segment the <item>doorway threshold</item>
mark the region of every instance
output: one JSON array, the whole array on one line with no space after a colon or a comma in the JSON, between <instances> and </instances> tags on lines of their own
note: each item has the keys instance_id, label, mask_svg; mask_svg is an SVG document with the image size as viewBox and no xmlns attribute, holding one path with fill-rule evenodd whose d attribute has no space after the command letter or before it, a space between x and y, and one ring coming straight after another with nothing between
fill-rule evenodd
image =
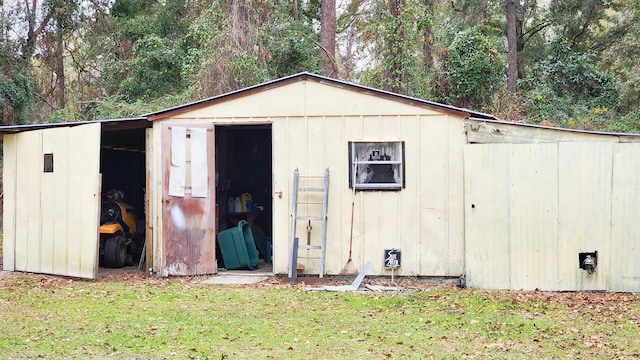
<instances>
[{"instance_id":1,"label":"doorway threshold","mask_svg":"<svg viewBox=\"0 0 640 360\"><path fill-rule=\"evenodd\" d=\"M202 282L205 284L224 285L239 285L256 284L266 280L274 276L272 264L261 261L259 264L257 269L253 270L243 269L245 270L236 270L218 269L218 273Z\"/></svg>"},{"instance_id":2,"label":"doorway threshold","mask_svg":"<svg viewBox=\"0 0 640 360\"><path fill-rule=\"evenodd\" d=\"M246 269L230 270L222 268L218 268L218 275L227 275L234 276L232 275L247 276L274 276L272 263L267 263L261 259L259 263L257 268L253 270Z\"/></svg>"}]
</instances>

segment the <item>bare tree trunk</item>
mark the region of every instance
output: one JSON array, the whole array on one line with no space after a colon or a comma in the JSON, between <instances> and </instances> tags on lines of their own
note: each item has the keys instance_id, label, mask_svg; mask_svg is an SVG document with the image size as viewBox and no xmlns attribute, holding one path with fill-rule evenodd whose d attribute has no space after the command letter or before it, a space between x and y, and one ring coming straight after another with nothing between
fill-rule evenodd
<instances>
[{"instance_id":1,"label":"bare tree trunk","mask_svg":"<svg viewBox=\"0 0 640 360\"><path fill-rule=\"evenodd\" d=\"M230 0L230 12L229 17L230 37L232 42L236 48L244 50L249 50L251 44L252 32L253 32L249 22L249 6L246 0Z\"/></svg>"},{"instance_id":2,"label":"bare tree trunk","mask_svg":"<svg viewBox=\"0 0 640 360\"><path fill-rule=\"evenodd\" d=\"M25 16L28 20L27 38L25 43L22 48L22 57L28 62L30 62L32 57L35 52L36 41L51 19L53 14L49 11L42 20L40 24L36 26L36 12L38 8L38 4L37 0L32 0L31 5L25 0Z\"/></svg>"},{"instance_id":3,"label":"bare tree trunk","mask_svg":"<svg viewBox=\"0 0 640 360\"><path fill-rule=\"evenodd\" d=\"M66 106L66 100L65 91L66 85L64 67L64 39L63 26L60 24L58 24L58 28L57 41L55 52L55 62L56 84L56 101L58 109L64 109Z\"/></svg>"},{"instance_id":4,"label":"bare tree trunk","mask_svg":"<svg viewBox=\"0 0 640 360\"><path fill-rule=\"evenodd\" d=\"M517 46L517 71L518 79L522 79L526 78L527 74L525 64L525 59L523 59L523 51L525 43L524 39L523 30L523 21L519 19L516 19Z\"/></svg>"},{"instance_id":5,"label":"bare tree trunk","mask_svg":"<svg viewBox=\"0 0 640 360\"><path fill-rule=\"evenodd\" d=\"M506 0L507 26L507 37L508 45L507 68L507 91L514 94L517 90L517 40L516 21L515 0Z\"/></svg>"},{"instance_id":6,"label":"bare tree trunk","mask_svg":"<svg viewBox=\"0 0 640 360\"><path fill-rule=\"evenodd\" d=\"M321 27L320 31L321 53L321 61L322 71L325 76L332 77L336 77L337 73L335 57L336 39L336 5L335 0L321 0Z\"/></svg>"},{"instance_id":7,"label":"bare tree trunk","mask_svg":"<svg viewBox=\"0 0 640 360\"><path fill-rule=\"evenodd\" d=\"M405 56L406 55L395 53L390 53L388 58L389 64L386 76L386 81L388 85L388 90L398 93L402 93L403 89L402 83L403 85L405 82L403 70L403 64L401 56ZM402 10L405 4L405 0L389 0L388 5L391 15L394 19L399 19L402 13ZM403 25L397 20L393 31L394 33L393 37L394 41L403 41L405 38L405 31ZM404 44L401 51L404 51Z\"/></svg>"},{"instance_id":8,"label":"bare tree trunk","mask_svg":"<svg viewBox=\"0 0 640 360\"><path fill-rule=\"evenodd\" d=\"M433 24L428 25L430 26L425 26L423 32L424 40L423 47L424 67L425 71L430 71L433 66L433 36L432 34ZM430 15L434 18L435 12L435 0L423 0L428 10Z\"/></svg>"},{"instance_id":9,"label":"bare tree trunk","mask_svg":"<svg viewBox=\"0 0 640 360\"><path fill-rule=\"evenodd\" d=\"M294 21L298 21L299 16L298 15L298 2L297 0L293 0L293 19Z\"/></svg>"}]
</instances>

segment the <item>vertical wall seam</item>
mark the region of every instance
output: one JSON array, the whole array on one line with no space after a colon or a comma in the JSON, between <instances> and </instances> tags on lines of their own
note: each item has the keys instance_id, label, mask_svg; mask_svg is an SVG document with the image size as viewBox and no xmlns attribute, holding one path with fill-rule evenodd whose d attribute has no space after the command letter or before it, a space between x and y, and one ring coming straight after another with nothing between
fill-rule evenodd
<instances>
[{"instance_id":1,"label":"vertical wall seam","mask_svg":"<svg viewBox=\"0 0 640 360\"><path fill-rule=\"evenodd\" d=\"M422 208L424 194L422 190L423 182L416 179L423 170L422 167L424 165L422 161L424 147L417 143L414 146L414 154L416 157L413 161L416 165L417 172L411 177L415 179L413 192L417 194L414 198L417 203L412 204L418 210L416 214L417 218L417 222L416 237L419 242L417 249L417 270L418 274L424 273L426 267L423 261L422 255L424 248L428 243L425 239L427 231L425 231L424 216L422 216L423 206ZM417 115L416 130L418 140L423 138L423 120L421 116ZM406 165L407 159L407 152L405 146L405 178L407 173Z\"/></svg>"},{"instance_id":2,"label":"vertical wall seam","mask_svg":"<svg viewBox=\"0 0 640 360\"><path fill-rule=\"evenodd\" d=\"M613 273L611 264L613 259L612 255L613 251L614 222L614 208L615 180L616 159L615 155L616 149L620 145L610 145L611 153L610 191L609 212L609 247L608 262L609 269L608 271L609 275L608 279L605 279L606 283L606 290L613 290L609 288L612 280ZM619 291L622 289L614 289Z\"/></svg>"},{"instance_id":3,"label":"vertical wall seam","mask_svg":"<svg viewBox=\"0 0 640 360\"><path fill-rule=\"evenodd\" d=\"M555 159L556 177L556 192L555 196L556 200L556 250L557 254L561 254L560 233L560 221L561 217L560 200L560 185L561 181L560 174L560 166L561 146L561 141L556 144L556 155ZM560 283L561 275L560 256L556 256L556 274L555 289L556 291L560 290Z\"/></svg>"},{"instance_id":4,"label":"vertical wall seam","mask_svg":"<svg viewBox=\"0 0 640 360\"><path fill-rule=\"evenodd\" d=\"M445 257L444 257L446 273L448 273L443 275L451 274L451 250L450 211L451 213L450 204L451 190L452 190L450 173L451 169L450 137L450 120L449 115L445 115L445 149L444 153L446 159L445 164L445 183L447 196L445 196L445 202L444 206L445 212L444 217L445 225L445 236L446 242L445 249Z\"/></svg>"},{"instance_id":5,"label":"vertical wall seam","mask_svg":"<svg viewBox=\"0 0 640 360\"><path fill-rule=\"evenodd\" d=\"M513 288L513 268L512 263L514 254L512 252L513 244L512 216L512 204L511 199L512 187L511 162L512 144L507 144L507 148L508 150L506 155L507 159L507 183L508 187L507 192L507 209L508 213L507 216L508 240L507 244L508 246L507 250L509 258L508 265L508 270L509 274L508 279L508 288L511 289Z\"/></svg>"}]
</instances>

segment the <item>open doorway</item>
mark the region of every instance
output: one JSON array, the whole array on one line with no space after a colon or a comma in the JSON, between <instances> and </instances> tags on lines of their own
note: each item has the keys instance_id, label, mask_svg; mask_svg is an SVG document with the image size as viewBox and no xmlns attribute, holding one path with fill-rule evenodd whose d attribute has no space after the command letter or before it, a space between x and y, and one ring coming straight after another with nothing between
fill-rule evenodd
<instances>
[{"instance_id":1,"label":"open doorway","mask_svg":"<svg viewBox=\"0 0 640 360\"><path fill-rule=\"evenodd\" d=\"M107 268L138 267L144 248L146 223L145 210L146 165L145 152L145 128L123 130L101 131L100 171L102 180L101 191L100 222L99 263L101 269Z\"/></svg>"},{"instance_id":2,"label":"open doorway","mask_svg":"<svg viewBox=\"0 0 640 360\"><path fill-rule=\"evenodd\" d=\"M251 227L258 252L259 260L258 270L262 272L272 272L271 259L272 250L271 246L272 222L272 128L270 124L263 125L248 125L216 126L215 130L216 140L216 198L218 206L218 232L237 226L239 221L247 221ZM224 259L218 246L216 250L219 267L225 268Z\"/></svg>"}]
</instances>

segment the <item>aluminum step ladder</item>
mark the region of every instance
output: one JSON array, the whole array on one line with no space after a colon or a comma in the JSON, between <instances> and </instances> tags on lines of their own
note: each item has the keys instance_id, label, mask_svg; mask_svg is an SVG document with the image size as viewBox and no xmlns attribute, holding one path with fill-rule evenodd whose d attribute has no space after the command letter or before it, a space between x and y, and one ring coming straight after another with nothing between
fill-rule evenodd
<instances>
[{"instance_id":1,"label":"aluminum step ladder","mask_svg":"<svg viewBox=\"0 0 640 360\"><path fill-rule=\"evenodd\" d=\"M314 259L319 260L319 277L323 279L325 272L326 240L327 228L328 193L329 181L329 169L327 168L323 176L303 176L299 174L299 170L295 169L293 177L293 191L291 209L290 242L290 251L289 278L291 278L297 270L297 258ZM306 241L301 241L295 242L297 223L303 221L307 229L308 236ZM321 235L320 244L311 244L310 237L313 224L321 223ZM306 250L305 255L300 254L299 250ZM301 206L303 214L298 213ZM296 242L298 246L296 250Z\"/></svg>"}]
</instances>

